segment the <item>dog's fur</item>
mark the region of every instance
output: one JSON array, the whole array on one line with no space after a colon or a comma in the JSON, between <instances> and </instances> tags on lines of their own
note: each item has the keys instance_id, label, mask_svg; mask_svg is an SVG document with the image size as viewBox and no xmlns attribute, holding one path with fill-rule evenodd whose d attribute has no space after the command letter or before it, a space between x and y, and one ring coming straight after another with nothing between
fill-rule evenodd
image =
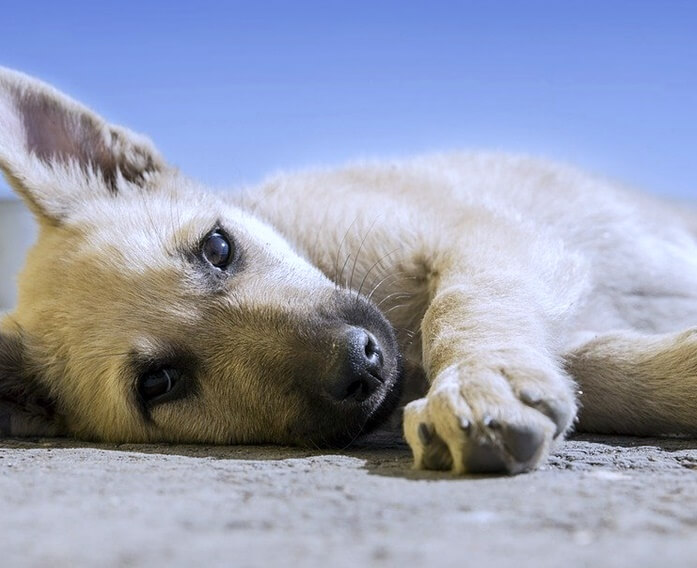
<instances>
[{"instance_id":1,"label":"dog's fur","mask_svg":"<svg viewBox=\"0 0 697 568\"><path fill-rule=\"evenodd\" d=\"M687 329L697 321L697 213L632 193L606 181L563 166L511 155L457 153L280 175L255 188L224 196L213 194L167 165L147 139L113 126L46 85L15 72L0 69L0 168L37 217L41 233L21 276L17 309L5 317L0 338L0 427L8 435L65 434L110 441L345 443L374 426L396 407L401 385L405 390L404 431L418 467L474 471L526 471L543 462L550 449L574 425L585 431L637 434L697 434L697 331ZM329 396L345 369L357 337L372 337L380 349L380 386L367 397ZM149 402L138 394L143 375L163 367L177 370L176 395ZM215 228L229 235L236 259L223 271L201 256L202 243Z\"/></svg>"}]
</instances>

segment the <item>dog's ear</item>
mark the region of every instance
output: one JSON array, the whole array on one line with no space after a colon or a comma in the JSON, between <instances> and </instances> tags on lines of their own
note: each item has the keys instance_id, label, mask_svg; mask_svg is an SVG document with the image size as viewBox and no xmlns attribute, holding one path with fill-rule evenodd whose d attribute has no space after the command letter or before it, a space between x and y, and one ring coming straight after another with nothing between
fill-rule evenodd
<instances>
[{"instance_id":1,"label":"dog's ear","mask_svg":"<svg viewBox=\"0 0 697 568\"><path fill-rule=\"evenodd\" d=\"M125 188L148 185L166 166L148 139L126 130L109 124L86 108L44 83L17 72L0 67L0 167L11 185L24 199L41 221L57 224L68 214L76 203L84 202L91 193L116 193Z\"/></svg>"},{"instance_id":2,"label":"dog's ear","mask_svg":"<svg viewBox=\"0 0 697 568\"><path fill-rule=\"evenodd\" d=\"M21 335L0 331L0 438L7 437L61 436L66 434L62 421L56 412L55 405L46 390L37 379L27 360Z\"/></svg>"}]
</instances>

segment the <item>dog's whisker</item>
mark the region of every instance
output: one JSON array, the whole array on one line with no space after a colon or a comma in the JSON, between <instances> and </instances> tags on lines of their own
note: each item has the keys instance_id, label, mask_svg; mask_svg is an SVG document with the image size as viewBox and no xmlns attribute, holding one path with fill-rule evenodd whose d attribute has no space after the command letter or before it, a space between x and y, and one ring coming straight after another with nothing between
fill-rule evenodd
<instances>
[{"instance_id":1,"label":"dog's whisker","mask_svg":"<svg viewBox=\"0 0 697 568\"><path fill-rule=\"evenodd\" d=\"M329 224L328 220L329 214L329 210L331 207L331 203L328 203L324 213L324 220L322 224L321 222L322 230L316 231L315 237L312 250L316 251L320 250L319 243L321 237L328 232L324 230Z\"/></svg>"},{"instance_id":2,"label":"dog's whisker","mask_svg":"<svg viewBox=\"0 0 697 568\"><path fill-rule=\"evenodd\" d=\"M389 309L383 311L384 314L387 315L394 311L408 306L408 304L404 303L390 307Z\"/></svg>"},{"instance_id":3,"label":"dog's whisker","mask_svg":"<svg viewBox=\"0 0 697 568\"><path fill-rule=\"evenodd\" d=\"M354 275L359 257L363 248L367 238L377 222L380 216L378 215L372 222L362 239L359 246L355 256L350 276L348 289L351 290L352 288Z\"/></svg>"},{"instance_id":4,"label":"dog's whisker","mask_svg":"<svg viewBox=\"0 0 697 568\"><path fill-rule=\"evenodd\" d=\"M418 278L415 276L411 276L405 271L401 271L388 274L375 285L373 287L370 292L366 297L369 300L371 300L373 296L379 289L383 285L388 282L391 277L395 279L394 283L409 280L415 280Z\"/></svg>"},{"instance_id":5,"label":"dog's whisker","mask_svg":"<svg viewBox=\"0 0 697 568\"><path fill-rule=\"evenodd\" d=\"M344 233L337 249L335 260L334 281L338 283L341 279L338 269L339 261L340 256L343 245L349 233L358 219L358 215L356 215ZM342 274L345 267L345 263L342 269Z\"/></svg>"},{"instance_id":6,"label":"dog's whisker","mask_svg":"<svg viewBox=\"0 0 697 568\"><path fill-rule=\"evenodd\" d=\"M346 257L340 273L339 276L339 282L338 280L339 283L342 277L343 279L343 274L346 267L351 257L351 256L350 252ZM344 288L348 288L347 283L344 283L339 285L343 287Z\"/></svg>"},{"instance_id":7,"label":"dog's whisker","mask_svg":"<svg viewBox=\"0 0 697 568\"><path fill-rule=\"evenodd\" d=\"M400 327L396 327L393 329L399 333L406 335L410 339L414 337L415 332L407 328Z\"/></svg>"},{"instance_id":8,"label":"dog's whisker","mask_svg":"<svg viewBox=\"0 0 697 568\"><path fill-rule=\"evenodd\" d=\"M365 274L361 282L357 291L357 296L359 296L368 277L373 270L379 265L388 257L396 252L400 250L401 247L397 247L381 257L374 263L371 266Z\"/></svg>"},{"instance_id":9,"label":"dog's whisker","mask_svg":"<svg viewBox=\"0 0 697 568\"><path fill-rule=\"evenodd\" d=\"M363 433L365 424L362 424L357 432L354 434L349 431L346 432L350 435L350 440L341 447L338 451L344 451L350 447Z\"/></svg>"},{"instance_id":10,"label":"dog's whisker","mask_svg":"<svg viewBox=\"0 0 697 568\"><path fill-rule=\"evenodd\" d=\"M405 299L411 298L415 296L415 293L411 292L406 292L399 290L388 295L381 299L376 305L380 310L384 304L394 299L400 300Z\"/></svg>"}]
</instances>

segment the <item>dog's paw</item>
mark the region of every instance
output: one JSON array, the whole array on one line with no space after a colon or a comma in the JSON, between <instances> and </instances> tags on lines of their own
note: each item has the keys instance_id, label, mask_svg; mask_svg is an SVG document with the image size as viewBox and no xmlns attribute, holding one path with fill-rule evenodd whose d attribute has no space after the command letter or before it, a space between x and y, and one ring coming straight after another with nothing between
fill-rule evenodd
<instances>
[{"instance_id":1,"label":"dog's paw","mask_svg":"<svg viewBox=\"0 0 697 568\"><path fill-rule=\"evenodd\" d=\"M421 469L451 469L456 473L518 473L535 468L546 459L554 439L560 437L569 427L574 417L576 408L571 385L565 377L554 372L546 373L452 366L437 377L428 395L407 405L404 414L405 437L413 452L415 467Z\"/></svg>"}]
</instances>

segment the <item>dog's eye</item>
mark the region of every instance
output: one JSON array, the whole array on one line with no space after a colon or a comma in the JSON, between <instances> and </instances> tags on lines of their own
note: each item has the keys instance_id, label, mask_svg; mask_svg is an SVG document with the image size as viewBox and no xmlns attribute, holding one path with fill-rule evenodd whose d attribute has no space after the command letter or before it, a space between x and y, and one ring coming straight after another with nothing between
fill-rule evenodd
<instances>
[{"instance_id":1,"label":"dog's eye","mask_svg":"<svg viewBox=\"0 0 697 568\"><path fill-rule=\"evenodd\" d=\"M206 237L203 243L202 252L205 259L212 265L217 268L223 269L230 264L233 254L233 249L229 239L225 234L220 231L215 231Z\"/></svg>"},{"instance_id":2,"label":"dog's eye","mask_svg":"<svg viewBox=\"0 0 697 568\"><path fill-rule=\"evenodd\" d=\"M145 401L149 401L168 393L173 389L179 377L179 372L172 368L163 367L157 370L145 373L141 378L139 384L139 390L140 394Z\"/></svg>"}]
</instances>

